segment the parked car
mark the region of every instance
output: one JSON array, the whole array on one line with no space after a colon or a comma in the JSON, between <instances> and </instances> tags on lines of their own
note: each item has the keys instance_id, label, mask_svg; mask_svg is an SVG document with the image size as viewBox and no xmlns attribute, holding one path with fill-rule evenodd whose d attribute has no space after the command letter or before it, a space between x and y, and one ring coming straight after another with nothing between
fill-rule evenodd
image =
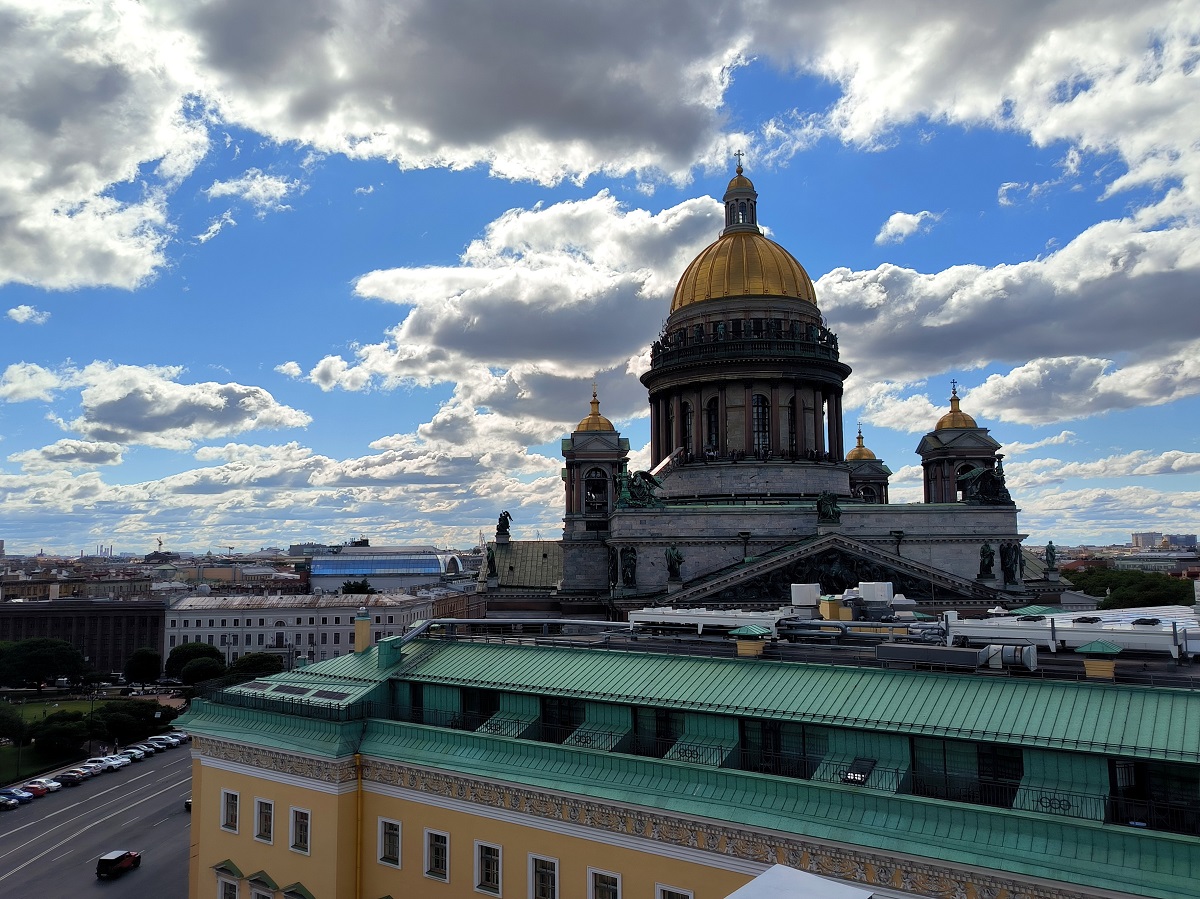
<instances>
[{"instance_id":1,"label":"parked car","mask_svg":"<svg viewBox=\"0 0 1200 899\"><path fill-rule=\"evenodd\" d=\"M142 750L135 747L127 747L116 754L129 758L134 762L142 760L146 757L146 753Z\"/></svg>"},{"instance_id":2,"label":"parked car","mask_svg":"<svg viewBox=\"0 0 1200 899\"><path fill-rule=\"evenodd\" d=\"M180 741L172 737L163 735L151 737L146 741L158 746L165 748L172 748L180 745Z\"/></svg>"},{"instance_id":3,"label":"parked car","mask_svg":"<svg viewBox=\"0 0 1200 899\"><path fill-rule=\"evenodd\" d=\"M20 789L30 793L36 798L46 795L49 791L45 786L31 782L21 785Z\"/></svg>"},{"instance_id":4,"label":"parked car","mask_svg":"<svg viewBox=\"0 0 1200 899\"><path fill-rule=\"evenodd\" d=\"M159 751L160 748L146 742L141 742L132 745L130 748L135 748L143 752L147 755L151 755Z\"/></svg>"},{"instance_id":5,"label":"parked car","mask_svg":"<svg viewBox=\"0 0 1200 899\"><path fill-rule=\"evenodd\" d=\"M29 792L16 787L11 788L0 789L0 796L14 799L21 804L25 804L33 801L34 795Z\"/></svg>"},{"instance_id":6,"label":"parked car","mask_svg":"<svg viewBox=\"0 0 1200 899\"><path fill-rule=\"evenodd\" d=\"M105 854L97 860L96 875L98 879L106 879L116 877L129 870L140 867L141 861L141 852L129 850L116 850Z\"/></svg>"},{"instance_id":7,"label":"parked car","mask_svg":"<svg viewBox=\"0 0 1200 899\"><path fill-rule=\"evenodd\" d=\"M77 766L80 769L89 772L91 776L95 776L110 770L109 766L98 760L89 760Z\"/></svg>"},{"instance_id":8,"label":"parked car","mask_svg":"<svg viewBox=\"0 0 1200 899\"><path fill-rule=\"evenodd\" d=\"M183 743L191 742L191 735L182 731L171 731L166 735L176 739Z\"/></svg>"},{"instance_id":9,"label":"parked car","mask_svg":"<svg viewBox=\"0 0 1200 899\"><path fill-rule=\"evenodd\" d=\"M83 772L75 770L69 770L55 774L55 779L60 785L69 787L78 785L84 781L87 777Z\"/></svg>"},{"instance_id":10,"label":"parked car","mask_svg":"<svg viewBox=\"0 0 1200 899\"><path fill-rule=\"evenodd\" d=\"M23 785L23 788L28 790L32 787L37 786L42 788L47 792L57 792L62 788L62 784L56 780L48 778L37 778Z\"/></svg>"},{"instance_id":11,"label":"parked car","mask_svg":"<svg viewBox=\"0 0 1200 899\"><path fill-rule=\"evenodd\" d=\"M0 796L0 810L12 810L18 808L20 804L18 800L7 797Z\"/></svg>"},{"instance_id":12,"label":"parked car","mask_svg":"<svg viewBox=\"0 0 1200 899\"><path fill-rule=\"evenodd\" d=\"M116 765L118 769L126 767L132 763L132 759L130 757L119 754L112 755L106 756L104 758Z\"/></svg>"},{"instance_id":13,"label":"parked car","mask_svg":"<svg viewBox=\"0 0 1200 899\"><path fill-rule=\"evenodd\" d=\"M192 809L192 799L190 796L184 799L184 808L186 812L191 813Z\"/></svg>"}]
</instances>

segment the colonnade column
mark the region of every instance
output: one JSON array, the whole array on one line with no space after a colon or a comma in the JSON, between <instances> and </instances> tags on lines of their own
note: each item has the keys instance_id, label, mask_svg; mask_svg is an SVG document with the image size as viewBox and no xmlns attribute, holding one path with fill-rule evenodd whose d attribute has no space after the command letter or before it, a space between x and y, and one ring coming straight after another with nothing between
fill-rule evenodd
<instances>
[{"instance_id":1,"label":"colonnade column","mask_svg":"<svg viewBox=\"0 0 1200 899\"><path fill-rule=\"evenodd\" d=\"M830 435L830 455L835 460L842 460L844 456L842 413L842 397L840 393L835 393L830 400L830 409L828 419L828 424Z\"/></svg>"},{"instance_id":2,"label":"colonnade column","mask_svg":"<svg viewBox=\"0 0 1200 899\"><path fill-rule=\"evenodd\" d=\"M826 451L825 432L824 396L823 391L814 388L814 424L815 450L818 456Z\"/></svg>"},{"instance_id":3,"label":"colonnade column","mask_svg":"<svg viewBox=\"0 0 1200 899\"><path fill-rule=\"evenodd\" d=\"M730 451L728 436L727 397L725 385L721 385L719 389L718 414L717 428L718 438L717 452L723 456Z\"/></svg>"},{"instance_id":4,"label":"colonnade column","mask_svg":"<svg viewBox=\"0 0 1200 899\"><path fill-rule=\"evenodd\" d=\"M672 432L669 436L669 444L672 451L683 445L682 434L683 427L682 416L682 401L679 393L675 393L669 401L671 405L672 413L671 417L672 425Z\"/></svg>"}]
</instances>

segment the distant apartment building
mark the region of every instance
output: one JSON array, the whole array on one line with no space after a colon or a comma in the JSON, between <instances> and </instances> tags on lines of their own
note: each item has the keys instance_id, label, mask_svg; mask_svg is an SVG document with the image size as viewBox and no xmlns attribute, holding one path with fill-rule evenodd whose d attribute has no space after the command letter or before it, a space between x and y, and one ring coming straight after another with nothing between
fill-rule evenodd
<instances>
[{"instance_id":1,"label":"distant apartment building","mask_svg":"<svg viewBox=\"0 0 1200 899\"><path fill-rule=\"evenodd\" d=\"M1200 558L1195 551L1169 551L1165 551L1133 553L1113 559L1113 567L1119 570L1134 570L1166 574L1178 574L1200 563Z\"/></svg>"},{"instance_id":2,"label":"distant apartment building","mask_svg":"<svg viewBox=\"0 0 1200 899\"><path fill-rule=\"evenodd\" d=\"M1166 534L1159 532L1131 533L1132 543L1135 548L1146 549L1195 549L1197 545L1197 534Z\"/></svg>"},{"instance_id":3,"label":"distant apartment building","mask_svg":"<svg viewBox=\"0 0 1200 899\"><path fill-rule=\"evenodd\" d=\"M117 601L88 599L60 599L39 601L12 601L0 603L0 641L16 641L35 638L53 638L68 641L81 652L92 669L100 673L121 672L133 650L144 647L160 649L163 643L164 602L154 600Z\"/></svg>"},{"instance_id":4,"label":"distant apartment building","mask_svg":"<svg viewBox=\"0 0 1200 899\"><path fill-rule=\"evenodd\" d=\"M346 654L355 650L354 618L358 609L365 606L371 619L371 642L400 634L414 622L435 617L482 617L482 605L476 595L440 591L417 596L402 594L344 595L340 594L220 597L208 595L187 597L173 602L167 614L164 655L182 643L201 642L220 647L229 663L250 652L269 652L281 655L288 669L300 661L317 662Z\"/></svg>"}]
</instances>

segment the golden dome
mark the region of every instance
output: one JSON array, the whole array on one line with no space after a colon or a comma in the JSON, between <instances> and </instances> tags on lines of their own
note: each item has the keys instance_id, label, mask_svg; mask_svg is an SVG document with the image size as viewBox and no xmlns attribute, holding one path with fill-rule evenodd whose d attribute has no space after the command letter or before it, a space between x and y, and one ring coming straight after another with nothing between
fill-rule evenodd
<instances>
[{"instance_id":1,"label":"golden dome","mask_svg":"<svg viewBox=\"0 0 1200 899\"><path fill-rule=\"evenodd\" d=\"M699 254L686 269L677 285L671 305L671 312L703 300L750 296L793 297L816 303L815 291L811 279L796 259L784 248L765 237L755 229L727 232Z\"/></svg>"},{"instance_id":2,"label":"golden dome","mask_svg":"<svg viewBox=\"0 0 1200 899\"><path fill-rule=\"evenodd\" d=\"M950 401L951 410L939 419L935 426L935 430L962 428L978 428L975 420L969 415L961 411L956 385L953 385Z\"/></svg>"},{"instance_id":3,"label":"golden dome","mask_svg":"<svg viewBox=\"0 0 1200 899\"><path fill-rule=\"evenodd\" d=\"M845 457L847 461L853 461L876 460L876 455L864 445L861 428L859 428L857 436L857 445L847 453Z\"/></svg>"},{"instance_id":4,"label":"golden dome","mask_svg":"<svg viewBox=\"0 0 1200 899\"><path fill-rule=\"evenodd\" d=\"M575 431L615 431L615 428L609 419L599 413L599 403L596 391L593 390L591 405L591 413L581 421Z\"/></svg>"}]
</instances>

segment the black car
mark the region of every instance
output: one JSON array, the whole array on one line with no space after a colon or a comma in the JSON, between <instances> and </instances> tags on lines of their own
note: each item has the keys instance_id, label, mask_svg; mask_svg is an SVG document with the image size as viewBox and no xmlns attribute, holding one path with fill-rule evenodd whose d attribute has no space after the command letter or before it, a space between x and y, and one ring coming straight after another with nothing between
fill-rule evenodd
<instances>
[{"instance_id":1,"label":"black car","mask_svg":"<svg viewBox=\"0 0 1200 899\"><path fill-rule=\"evenodd\" d=\"M142 853L130 850L116 850L103 855L97 860L96 875L97 879L106 879L116 877L128 870L140 867Z\"/></svg>"},{"instance_id":2,"label":"black car","mask_svg":"<svg viewBox=\"0 0 1200 899\"><path fill-rule=\"evenodd\" d=\"M53 778L64 786L76 786L83 782L85 778L81 775L67 770L56 775Z\"/></svg>"}]
</instances>

